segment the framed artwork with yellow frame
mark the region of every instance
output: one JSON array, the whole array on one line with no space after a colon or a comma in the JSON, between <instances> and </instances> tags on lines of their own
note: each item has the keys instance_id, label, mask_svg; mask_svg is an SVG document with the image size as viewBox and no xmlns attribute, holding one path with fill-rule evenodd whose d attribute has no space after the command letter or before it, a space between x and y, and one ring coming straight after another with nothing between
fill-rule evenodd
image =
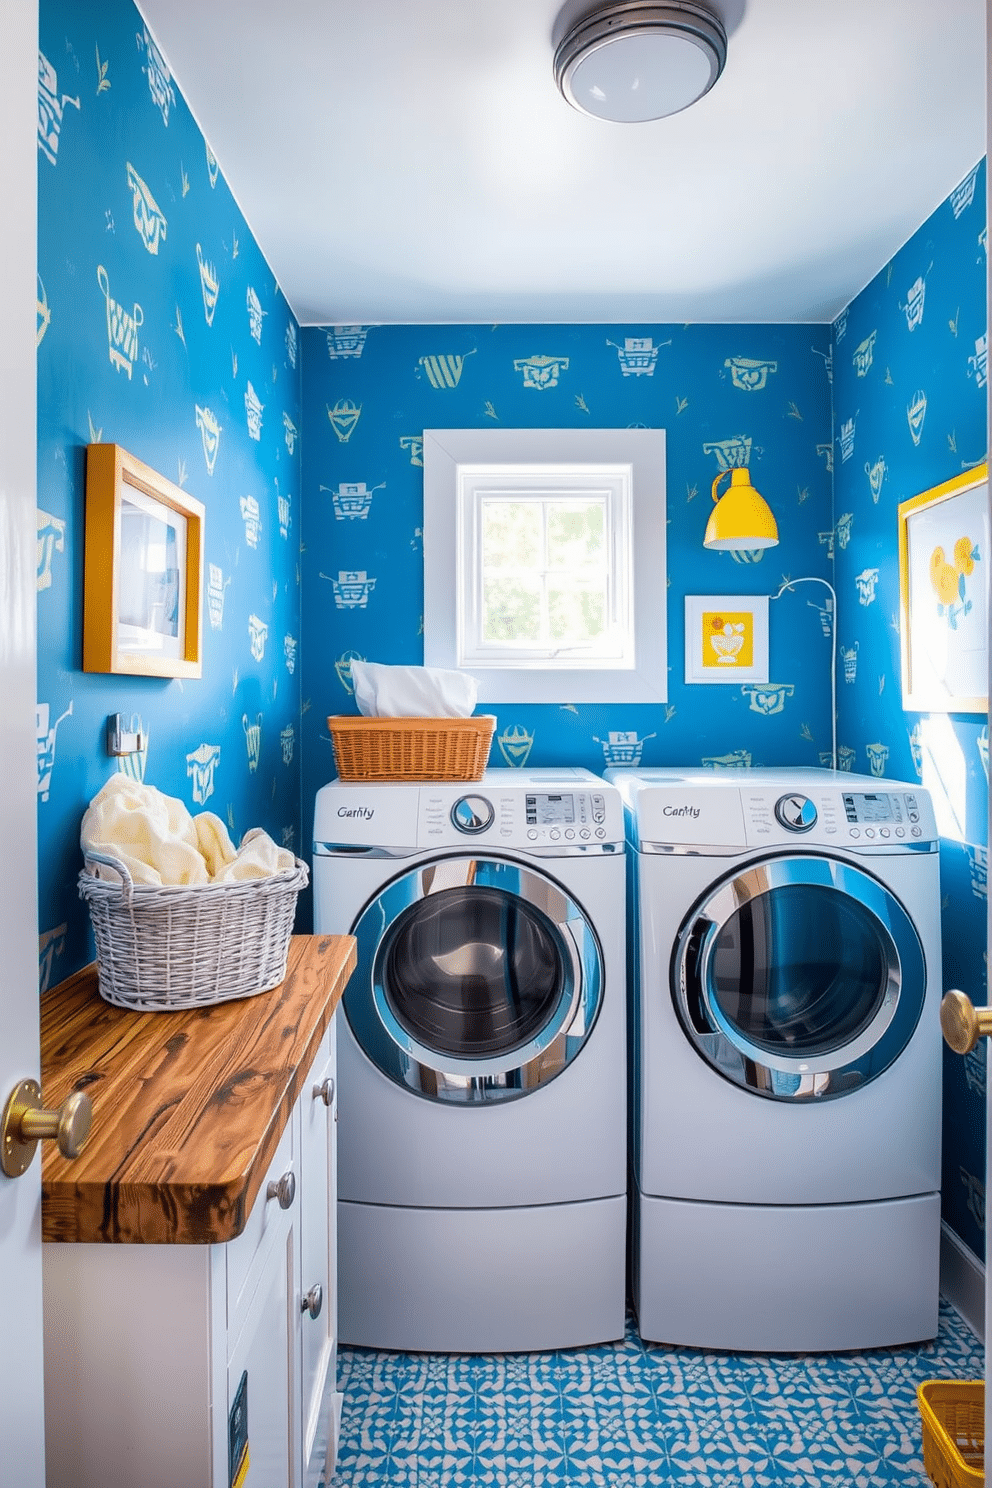
<instances>
[{"instance_id":1,"label":"framed artwork with yellow frame","mask_svg":"<svg viewBox=\"0 0 992 1488\"><path fill-rule=\"evenodd\" d=\"M202 675L202 614L204 506L116 444L92 444L87 447L84 575L83 670L91 672L190 678Z\"/></svg>"},{"instance_id":2,"label":"framed artwork with yellow frame","mask_svg":"<svg viewBox=\"0 0 992 1488\"><path fill-rule=\"evenodd\" d=\"M901 661L903 708L919 711L985 713L988 707L989 540L988 467L986 462L898 505Z\"/></svg>"}]
</instances>

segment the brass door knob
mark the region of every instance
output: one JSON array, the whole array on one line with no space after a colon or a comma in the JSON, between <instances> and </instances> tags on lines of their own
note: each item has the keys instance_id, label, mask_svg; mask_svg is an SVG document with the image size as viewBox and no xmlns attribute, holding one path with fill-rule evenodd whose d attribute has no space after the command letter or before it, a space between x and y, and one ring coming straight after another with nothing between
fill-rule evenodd
<instances>
[{"instance_id":1,"label":"brass door knob","mask_svg":"<svg viewBox=\"0 0 992 1488\"><path fill-rule=\"evenodd\" d=\"M0 1124L0 1167L8 1177L17 1177L24 1173L32 1161L38 1140L55 1139L62 1155L69 1159L75 1159L83 1148L91 1127L92 1107L89 1097L82 1091L74 1091L58 1110L45 1110L42 1106L40 1087L34 1079L26 1079L15 1087L6 1104Z\"/></svg>"},{"instance_id":2,"label":"brass door knob","mask_svg":"<svg viewBox=\"0 0 992 1488\"><path fill-rule=\"evenodd\" d=\"M992 1034L992 1007L975 1008L968 996L959 990L950 990L943 998L940 1010L940 1020L944 1039L951 1049L963 1056L976 1047L979 1038Z\"/></svg>"}]
</instances>

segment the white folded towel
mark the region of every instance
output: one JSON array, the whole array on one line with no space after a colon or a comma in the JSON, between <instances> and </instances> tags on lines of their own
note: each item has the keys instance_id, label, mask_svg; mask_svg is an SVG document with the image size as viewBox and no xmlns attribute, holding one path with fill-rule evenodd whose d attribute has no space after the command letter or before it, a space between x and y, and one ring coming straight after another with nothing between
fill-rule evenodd
<instances>
[{"instance_id":1,"label":"white folded towel","mask_svg":"<svg viewBox=\"0 0 992 1488\"><path fill-rule=\"evenodd\" d=\"M478 680L464 672L417 666L394 666L365 662L356 659L351 662L351 674L356 702L360 713L368 717L470 717L476 705L478 692Z\"/></svg>"},{"instance_id":2,"label":"white folded towel","mask_svg":"<svg viewBox=\"0 0 992 1488\"><path fill-rule=\"evenodd\" d=\"M112 777L91 801L83 818L80 836L84 858L95 852L114 857L123 863L136 884L168 885L190 885L258 878L287 870L295 865L294 854L278 846L258 827L245 834L240 849L235 849L224 822L212 812L204 812L193 818L183 803L120 773Z\"/></svg>"}]
</instances>

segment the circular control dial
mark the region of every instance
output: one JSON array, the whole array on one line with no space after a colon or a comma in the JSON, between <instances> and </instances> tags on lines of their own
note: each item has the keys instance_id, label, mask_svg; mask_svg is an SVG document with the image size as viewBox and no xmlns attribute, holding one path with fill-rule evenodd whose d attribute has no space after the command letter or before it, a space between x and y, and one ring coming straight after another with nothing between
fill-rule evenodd
<instances>
[{"instance_id":1,"label":"circular control dial","mask_svg":"<svg viewBox=\"0 0 992 1488\"><path fill-rule=\"evenodd\" d=\"M817 811L812 801L806 796L799 794L790 794L779 799L775 807L775 815L780 824L790 831L800 833L810 831L817 821Z\"/></svg>"},{"instance_id":2,"label":"circular control dial","mask_svg":"<svg viewBox=\"0 0 992 1488\"><path fill-rule=\"evenodd\" d=\"M460 831L467 834L475 834L485 831L494 821L494 810L489 800L479 795L468 795L459 799L453 806L450 814L453 825Z\"/></svg>"}]
</instances>

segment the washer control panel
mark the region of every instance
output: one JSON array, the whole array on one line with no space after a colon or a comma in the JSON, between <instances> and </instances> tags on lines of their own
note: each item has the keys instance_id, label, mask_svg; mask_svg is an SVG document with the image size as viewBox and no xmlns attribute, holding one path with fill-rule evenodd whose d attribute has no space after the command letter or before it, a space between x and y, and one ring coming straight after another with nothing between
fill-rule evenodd
<instances>
[{"instance_id":1,"label":"washer control panel","mask_svg":"<svg viewBox=\"0 0 992 1488\"><path fill-rule=\"evenodd\" d=\"M582 792L527 794L524 799L528 842L589 841L603 840L607 836L605 798L602 794Z\"/></svg>"},{"instance_id":2,"label":"washer control panel","mask_svg":"<svg viewBox=\"0 0 992 1488\"><path fill-rule=\"evenodd\" d=\"M583 769L523 770L498 768L488 771L477 782L371 783L335 781L320 789L315 804L314 842L316 851L343 849L400 856L418 850L518 850L549 856L623 854L625 840L623 806L619 790Z\"/></svg>"},{"instance_id":3,"label":"washer control panel","mask_svg":"<svg viewBox=\"0 0 992 1488\"><path fill-rule=\"evenodd\" d=\"M485 781L479 787L456 794L448 788L423 788L420 805L420 841L422 845L469 838L531 849L587 851L623 841L622 810L615 792L588 788L579 789L489 790Z\"/></svg>"},{"instance_id":4,"label":"washer control panel","mask_svg":"<svg viewBox=\"0 0 992 1488\"><path fill-rule=\"evenodd\" d=\"M455 802L450 814L452 823L460 832L471 835L486 831L493 821L495 813L491 803L486 797L474 794L464 796Z\"/></svg>"}]
</instances>

